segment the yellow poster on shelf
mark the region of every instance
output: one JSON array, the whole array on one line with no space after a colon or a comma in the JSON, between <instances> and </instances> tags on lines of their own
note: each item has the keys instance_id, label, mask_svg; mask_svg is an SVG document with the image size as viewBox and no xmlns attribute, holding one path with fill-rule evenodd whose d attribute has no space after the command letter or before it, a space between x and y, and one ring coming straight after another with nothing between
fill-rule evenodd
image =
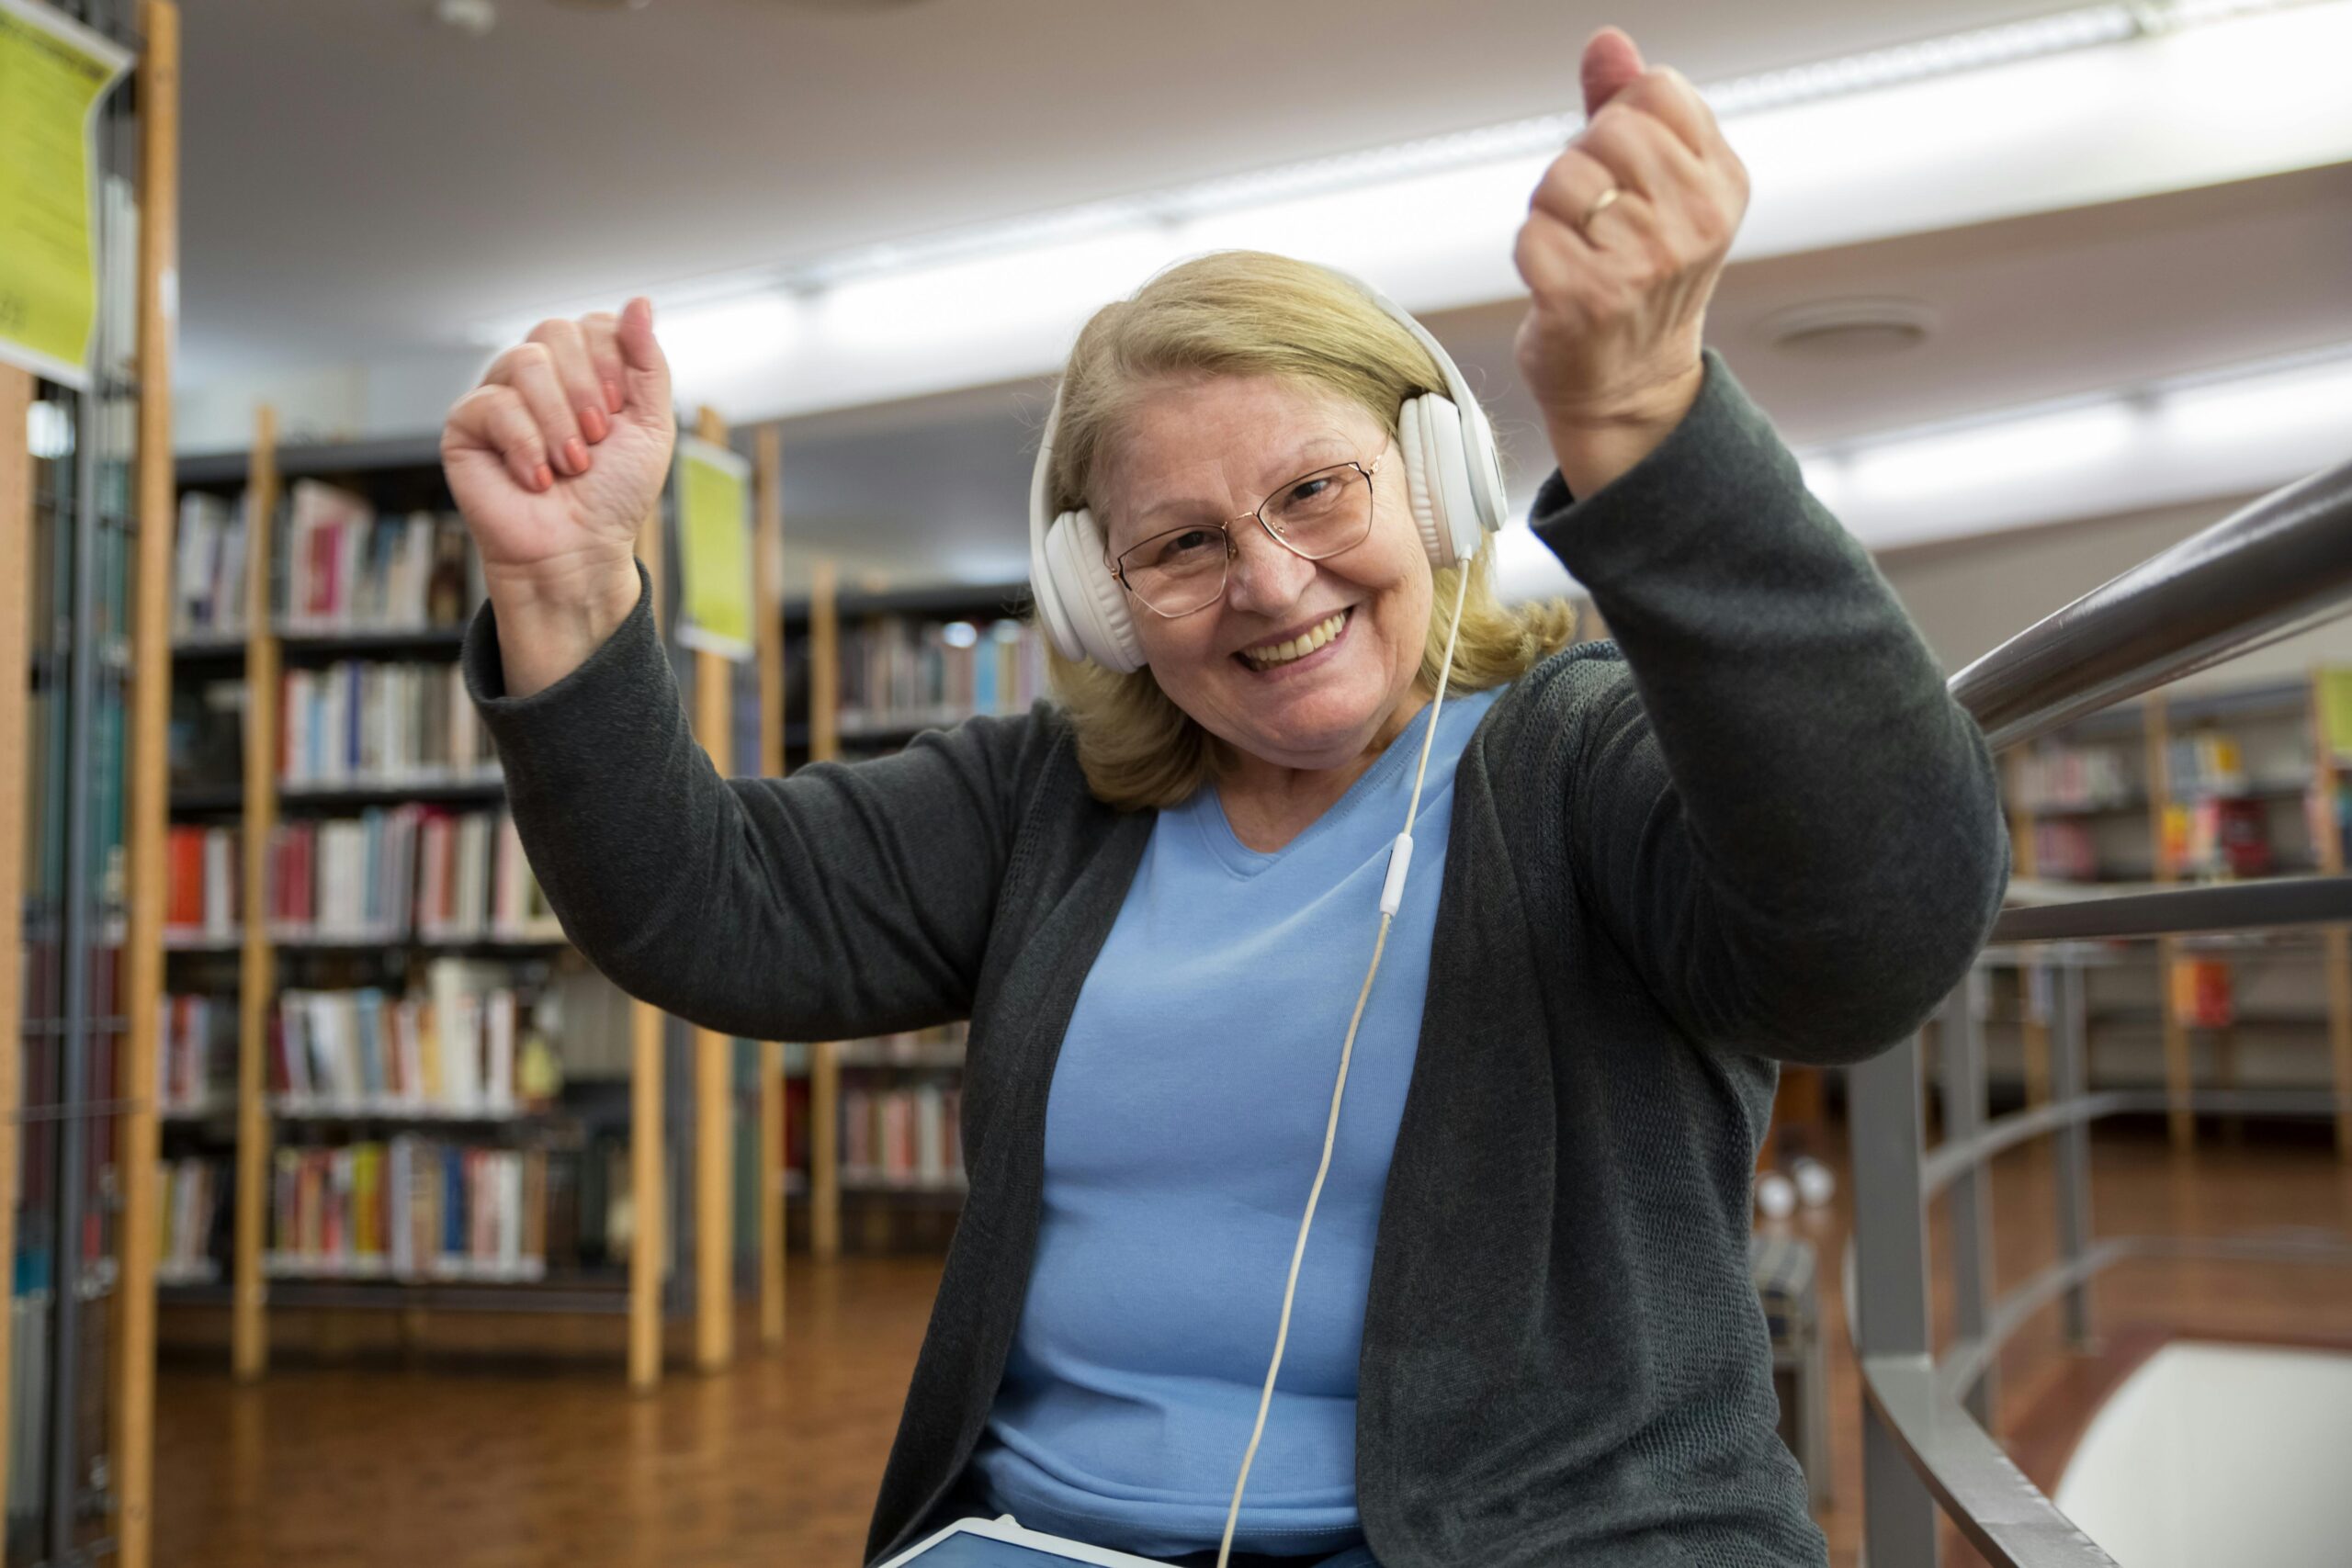
<instances>
[{"instance_id":1,"label":"yellow poster on shelf","mask_svg":"<svg viewBox=\"0 0 2352 1568\"><path fill-rule=\"evenodd\" d=\"M682 612L678 637L684 644L740 661L751 659L754 647L750 463L729 449L694 437L681 437L677 444L676 481L678 528L682 565Z\"/></svg>"},{"instance_id":2,"label":"yellow poster on shelf","mask_svg":"<svg viewBox=\"0 0 2352 1568\"><path fill-rule=\"evenodd\" d=\"M93 134L98 104L131 62L128 51L37 0L0 0L0 359L85 391L96 307Z\"/></svg>"},{"instance_id":3,"label":"yellow poster on shelf","mask_svg":"<svg viewBox=\"0 0 2352 1568\"><path fill-rule=\"evenodd\" d=\"M2320 697L2321 743L2338 759L2352 757L2352 667L2324 667L2317 671Z\"/></svg>"}]
</instances>

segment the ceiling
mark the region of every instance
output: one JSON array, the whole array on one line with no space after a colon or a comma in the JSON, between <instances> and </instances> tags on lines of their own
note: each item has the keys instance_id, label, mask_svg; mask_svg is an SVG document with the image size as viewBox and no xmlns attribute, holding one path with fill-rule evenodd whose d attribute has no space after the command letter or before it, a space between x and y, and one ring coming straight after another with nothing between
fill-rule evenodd
<instances>
[{"instance_id":1,"label":"ceiling","mask_svg":"<svg viewBox=\"0 0 2352 1568\"><path fill-rule=\"evenodd\" d=\"M2352 340L2352 164L1737 264L1727 269L1708 315L1708 337L1792 446L1804 447ZM1023 521L1028 469L1049 390L1042 380L795 420L785 424L785 511L794 543L909 583L923 576L1010 578L1024 573ZM1492 412L1510 459L1512 494L1529 495L1548 462L1532 405L1519 382L1510 355L1518 307L1495 306L1428 317ZM1790 304L1857 296L1893 296L1929 305L1937 325L1922 344L1883 358L1821 361L1773 346L1762 323Z\"/></svg>"},{"instance_id":2,"label":"ceiling","mask_svg":"<svg viewBox=\"0 0 2352 1568\"><path fill-rule=\"evenodd\" d=\"M1523 0L1442 6L1424 0L656 0L640 11L543 0L500 0L492 31L472 38L435 22L430 0L344 0L322 6L186 0L181 383L462 352L475 322L566 299L608 294L1576 106L1579 47L1609 10ZM1710 315L1710 337L1792 443L1802 446L2352 338L2352 164L1738 263L1727 272ZM793 419L786 424L786 510L797 560L809 546L898 581L1019 574L1027 462L1046 405L1035 382ZM1705 82L2046 12L2054 6L1984 0L1793 0L1768 8L1698 0L1632 27L1648 56ZM1758 323L1783 305L1860 294L1900 296L1931 305L1939 323L1924 344L1879 361L1813 362L1770 346ZM1522 465L1543 456L1509 353L1517 310L1505 304L1429 318L1487 397Z\"/></svg>"},{"instance_id":3,"label":"ceiling","mask_svg":"<svg viewBox=\"0 0 2352 1568\"><path fill-rule=\"evenodd\" d=\"M181 379L366 359L458 343L479 319L1304 159L1579 106L1577 68L1583 40L1622 8L1533 0L939 0L863 6L789 0L654 0L639 11L557 0L496 0L496 26L476 38L434 21L432 0L186 0ZM2050 0L1791 0L1770 6L1693 0L1630 21L1647 55L1702 82L2043 13Z\"/></svg>"}]
</instances>

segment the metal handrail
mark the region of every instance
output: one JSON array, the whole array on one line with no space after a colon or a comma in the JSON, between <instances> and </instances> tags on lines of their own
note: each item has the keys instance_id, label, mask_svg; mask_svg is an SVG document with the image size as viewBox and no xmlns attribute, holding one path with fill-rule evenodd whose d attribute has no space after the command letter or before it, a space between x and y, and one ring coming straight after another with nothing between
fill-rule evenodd
<instances>
[{"instance_id":1,"label":"metal handrail","mask_svg":"<svg viewBox=\"0 0 2352 1568\"><path fill-rule=\"evenodd\" d=\"M2088 1123L2137 1109L2178 1109L2177 1096L2134 1089L2089 1094L2085 1078L2086 1018L2080 958L2044 949L2030 960L2058 977L2051 1104L1985 1122L1981 969L1951 997L1940 1017L1946 1136L1931 1154L1924 1148L1922 1051L1917 1035L1849 1073L1856 1203L1845 1294L1864 1388L1864 1553L1871 1568L1932 1568L1939 1559L1938 1507L1999 1568L2114 1568L2113 1562L2008 1460L1984 1426L1997 1350L2031 1314L2056 1299L2077 1345L2088 1337L2088 1281L2113 1262L2158 1251L2352 1262L2352 1245L2312 1246L2306 1238L2091 1238ZM1949 688L1997 749L2031 739L2082 716L2352 610L2352 460L2267 495L2019 634L1954 676ZM2324 875L2239 885L2145 890L2007 909L1996 923L1992 942L2037 943L2352 921L2352 876ZM2030 1137L2054 1138L2060 1259L1996 1301L1991 1295L1989 1159ZM1939 1363L1930 1341L1926 1204L1939 1195L1949 1204L1955 1278L1955 1338ZM2293 1115L2333 1107L2312 1097L2207 1092L2191 1100L2253 1115Z\"/></svg>"},{"instance_id":2,"label":"metal handrail","mask_svg":"<svg viewBox=\"0 0 2352 1568\"><path fill-rule=\"evenodd\" d=\"M2029 740L2089 713L2321 624L2342 614L2352 578L2352 459L2270 492L2195 536L2149 558L1985 654L1951 679L1950 689L1997 749Z\"/></svg>"}]
</instances>

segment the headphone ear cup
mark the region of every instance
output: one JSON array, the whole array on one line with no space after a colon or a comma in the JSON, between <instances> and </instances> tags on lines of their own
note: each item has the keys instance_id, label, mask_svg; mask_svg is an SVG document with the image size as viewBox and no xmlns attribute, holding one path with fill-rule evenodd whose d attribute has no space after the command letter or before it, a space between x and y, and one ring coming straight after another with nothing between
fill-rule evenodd
<instances>
[{"instance_id":1,"label":"headphone ear cup","mask_svg":"<svg viewBox=\"0 0 2352 1568\"><path fill-rule=\"evenodd\" d=\"M1125 591L1102 565L1105 552L1103 536L1089 510L1060 513L1049 529L1044 545L1052 604L1046 613L1048 629L1064 657L1090 659L1116 673L1129 673L1142 668L1146 662Z\"/></svg>"},{"instance_id":2,"label":"headphone ear cup","mask_svg":"<svg viewBox=\"0 0 2352 1568\"><path fill-rule=\"evenodd\" d=\"M1404 455L1406 479L1418 530L1432 567L1442 570L1463 563L1476 553L1485 528L1473 486L1470 454L1465 450L1464 422L1455 403L1440 394L1427 393L1405 402L1399 413L1399 446Z\"/></svg>"}]
</instances>

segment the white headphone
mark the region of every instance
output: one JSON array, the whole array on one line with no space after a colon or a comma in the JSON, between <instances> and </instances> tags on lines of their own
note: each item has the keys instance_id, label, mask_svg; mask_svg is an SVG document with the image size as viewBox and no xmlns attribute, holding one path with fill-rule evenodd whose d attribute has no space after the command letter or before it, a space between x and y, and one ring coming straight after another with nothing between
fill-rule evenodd
<instances>
[{"instance_id":1,"label":"white headphone","mask_svg":"<svg viewBox=\"0 0 2352 1568\"><path fill-rule=\"evenodd\" d=\"M1368 284L1336 268L1326 268L1361 290L1427 348L1442 372L1449 395L1429 393L1408 400L1399 412L1399 441L1412 513L1432 566L1439 570L1466 562L1506 518L1506 493L1490 423L1449 354L1419 322ZM1133 672L1146 663L1125 591L1110 570L1104 534L1088 509L1049 515L1050 471L1062 406L1058 387L1034 468L1030 506L1032 589L1039 617L1057 651L1069 660L1091 660L1118 673Z\"/></svg>"}]
</instances>

